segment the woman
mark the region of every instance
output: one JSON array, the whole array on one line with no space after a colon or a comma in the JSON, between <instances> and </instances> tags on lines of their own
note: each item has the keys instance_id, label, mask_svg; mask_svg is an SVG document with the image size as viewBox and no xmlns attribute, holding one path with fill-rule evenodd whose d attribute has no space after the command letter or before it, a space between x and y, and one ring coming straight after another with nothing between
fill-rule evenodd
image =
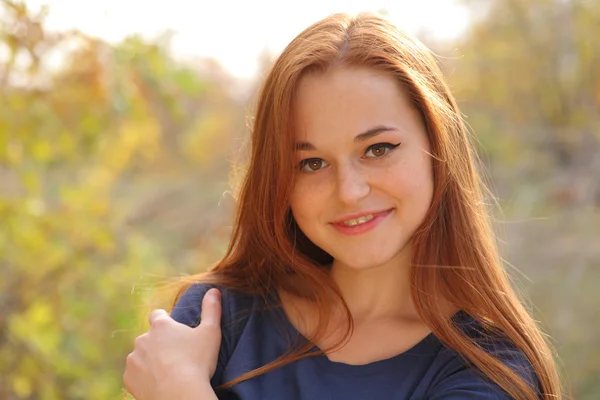
<instances>
[{"instance_id":1,"label":"woman","mask_svg":"<svg viewBox=\"0 0 600 400\"><path fill-rule=\"evenodd\" d=\"M261 90L252 136L251 158L239 196L239 204L230 245L225 257L207 273L196 276L182 288L170 317L162 309L151 313L151 330L137 339L134 351L129 355L124 380L127 388L137 399L212 399L217 398L268 399L561 399L560 386L552 355L538 328L511 288L496 251L468 130L431 54L424 46L379 17L362 13L356 17L335 14L313 25L294 39L277 60Z\"/></svg>"}]
</instances>

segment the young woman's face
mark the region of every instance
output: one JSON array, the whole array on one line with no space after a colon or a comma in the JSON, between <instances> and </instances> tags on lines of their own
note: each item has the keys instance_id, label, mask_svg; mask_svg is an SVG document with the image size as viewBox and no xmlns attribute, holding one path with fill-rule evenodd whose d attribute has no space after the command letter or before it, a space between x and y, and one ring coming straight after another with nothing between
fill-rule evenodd
<instances>
[{"instance_id":1,"label":"young woman's face","mask_svg":"<svg viewBox=\"0 0 600 400\"><path fill-rule=\"evenodd\" d=\"M429 143L425 127L418 111L412 107L407 96L392 77L380 72L368 69L338 68L326 73L305 75L300 82L295 112L297 117L296 160L300 172L291 197L291 209L299 227L312 242L331 255L337 263L356 269L369 268L395 262L410 252L410 239L423 220L431 203L433 191L433 177Z\"/></svg>"}]
</instances>

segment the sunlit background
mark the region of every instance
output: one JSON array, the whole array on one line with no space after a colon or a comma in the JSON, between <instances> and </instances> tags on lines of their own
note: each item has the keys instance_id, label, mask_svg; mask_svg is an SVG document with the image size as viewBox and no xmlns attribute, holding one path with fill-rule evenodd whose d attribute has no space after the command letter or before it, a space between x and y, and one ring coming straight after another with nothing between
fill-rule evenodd
<instances>
[{"instance_id":1,"label":"sunlit background","mask_svg":"<svg viewBox=\"0 0 600 400\"><path fill-rule=\"evenodd\" d=\"M297 34L314 22L334 12L384 11L392 20L404 29L413 33L425 30L438 37L455 37L467 28L469 15L469 8L452 0L391 1L340 0L318 1L313 0L296 2L269 0L247 1L216 1L193 4L185 0L170 0L168 5L158 2L146 2L143 6L137 1L108 0L99 2L64 0L51 2L51 12L46 21L47 28L56 30L76 29L115 44L132 34L139 34L146 38L151 39L167 31L173 31L170 50L172 55L180 59L203 57L215 58L231 74L239 78L252 78L259 70L258 55L264 51L280 52ZM47 2L37 0L26 3L36 9Z\"/></svg>"},{"instance_id":2,"label":"sunlit background","mask_svg":"<svg viewBox=\"0 0 600 400\"><path fill-rule=\"evenodd\" d=\"M495 215L499 244L509 272L556 349L564 377L575 399L600 399L600 219L600 2L584 0L455 0L384 1L364 0L192 2L80 1L0 1L0 399L121 399L123 365L134 338L144 330L150 307L168 306L173 294L171 279L201 271L222 256L231 229L233 164L244 159L243 146L258 84L281 49L304 28L332 12L380 12L433 49L477 139L493 192L504 212Z\"/></svg>"}]
</instances>

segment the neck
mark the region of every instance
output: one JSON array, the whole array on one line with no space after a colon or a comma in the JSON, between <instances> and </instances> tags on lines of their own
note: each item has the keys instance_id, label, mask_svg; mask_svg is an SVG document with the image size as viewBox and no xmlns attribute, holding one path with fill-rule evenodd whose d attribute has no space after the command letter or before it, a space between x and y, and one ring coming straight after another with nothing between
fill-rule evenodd
<instances>
[{"instance_id":1,"label":"neck","mask_svg":"<svg viewBox=\"0 0 600 400\"><path fill-rule=\"evenodd\" d=\"M410 288L411 256L409 251L403 251L390 261L382 265L366 269L354 269L334 259L331 269L331 276L338 286L346 303L355 321L359 323L384 318L397 318L413 320L420 319L413 305Z\"/></svg>"}]
</instances>

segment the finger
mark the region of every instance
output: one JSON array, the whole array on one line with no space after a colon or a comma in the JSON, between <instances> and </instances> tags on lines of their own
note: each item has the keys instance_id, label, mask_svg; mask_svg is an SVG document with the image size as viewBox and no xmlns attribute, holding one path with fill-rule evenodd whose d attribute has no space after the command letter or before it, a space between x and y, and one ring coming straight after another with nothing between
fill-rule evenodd
<instances>
[{"instance_id":1,"label":"finger","mask_svg":"<svg viewBox=\"0 0 600 400\"><path fill-rule=\"evenodd\" d=\"M212 288L205 295L202 302L201 325L206 326L214 326L220 328L221 314L221 297L220 293L218 289Z\"/></svg>"},{"instance_id":2,"label":"finger","mask_svg":"<svg viewBox=\"0 0 600 400\"><path fill-rule=\"evenodd\" d=\"M123 381L125 389L130 395L137 399L139 394L135 387L135 377L134 379L135 373L134 371L137 367L137 362L135 359L134 353L132 352L127 356L125 370L123 376Z\"/></svg>"},{"instance_id":3,"label":"finger","mask_svg":"<svg viewBox=\"0 0 600 400\"><path fill-rule=\"evenodd\" d=\"M166 318L170 318L169 315L165 310L161 309L155 309L154 311L153 309L149 316L149 321L150 325L154 324L157 320Z\"/></svg>"}]
</instances>

